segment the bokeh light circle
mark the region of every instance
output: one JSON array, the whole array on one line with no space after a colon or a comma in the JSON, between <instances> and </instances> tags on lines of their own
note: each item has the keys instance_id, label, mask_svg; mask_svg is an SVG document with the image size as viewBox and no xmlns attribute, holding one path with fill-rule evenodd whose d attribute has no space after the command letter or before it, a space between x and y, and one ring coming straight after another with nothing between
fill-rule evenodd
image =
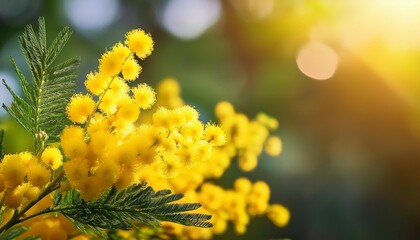
<instances>
[{"instance_id":1,"label":"bokeh light circle","mask_svg":"<svg viewBox=\"0 0 420 240\"><path fill-rule=\"evenodd\" d=\"M328 79L332 77L336 71L339 60L338 56L334 49L323 43L314 41L311 41L302 46L298 53L296 61L299 69L302 73L311 78L318 80L324 80Z\"/></svg>"},{"instance_id":2,"label":"bokeh light circle","mask_svg":"<svg viewBox=\"0 0 420 240\"><path fill-rule=\"evenodd\" d=\"M90 34L101 31L110 25L117 17L119 10L119 0L64 0L64 11L72 26L77 30L85 34Z\"/></svg>"},{"instance_id":3,"label":"bokeh light circle","mask_svg":"<svg viewBox=\"0 0 420 240\"><path fill-rule=\"evenodd\" d=\"M173 0L168 2L163 11L162 20L163 27L178 38L187 39L192 39L198 37L210 27L217 22L221 14L221 8L219 0Z\"/></svg>"}]
</instances>

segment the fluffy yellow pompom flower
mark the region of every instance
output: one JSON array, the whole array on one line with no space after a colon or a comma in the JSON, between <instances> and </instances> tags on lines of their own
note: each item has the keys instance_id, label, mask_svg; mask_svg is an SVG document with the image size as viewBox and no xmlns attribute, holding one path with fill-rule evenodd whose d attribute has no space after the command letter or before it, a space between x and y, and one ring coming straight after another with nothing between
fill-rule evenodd
<instances>
[{"instance_id":1,"label":"fluffy yellow pompom flower","mask_svg":"<svg viewBox=\"0 0 420 240\"><path fill-rule=\"evenodd\" d=\"M99 61L99 72L107 76L112 76L118 75L122 68L122 65L125 59L121 58L121 56L114 51L109 51L105 53L104 53Z\"/></svg>"},{"instance_id":2,"label":"fluffy yellow pompom flower","mask_svg":"<svg viewBox=\"0 0 420 240\"><path fill-rule=\"evenodd\" d=\"M237 192L244 195L248 194L251 190L252 186L252 184L249 179L242 177L237 179L236 179L234 183L234 187Z\"/></svg>"},{"instance_id":3,"label":"fluffy yellow pompom flower","mask_svg":"<svg viewBox=\"0 0 420 240\"><path fill-rule=\"evenodd\" d=\"M124 99L121 103L116 115L116 121L130 122L132 123L136 121L140 113L140 110L133 100L129 99Z\"/></svg>"},{"instance_id":4,"label":"fluffy yellow pompom flower","mask_svg":"<svg viewBox=\"0 0 420 240\"><path fill-rule=\"evenodd\" d=\"M156 94L154 90L148 85L144 83L140 84L136 87L131 89L132 93L137 105L141 108L144 109L148 109L152 107L156 100Z\"/></svg>"},{"instance_id":5,"label":"fluffy yellow pompom flower","mask_svg":"<svg viewBox=\"0 0 420 240\"><path fill-rule=\"evenodd\" d=\"M270 197L270 188L266 182L262 181L256 181L252 187L251 194L255 196L260 199L268 201Z\"/></svg>"},{"instance_id":6,"label":"fluffy yellow pompom flower","mask_svg":"<svg viewBox=\"0 0 420 240\"><path fill-rule=\"evenodd\" d=\"M159 84L157 90L159 98L160 98L165 102L170 99L173 98L179 97L181 91L178 83L175 79L171 78L164 78Z\"/></svg>"},{"instance_id":7,"label":"fluffy yellow pompom flower","mask_svg":"<svg viewBox=\"0 0 420 240\"><path fill-rule=\"evenodd\" d=\"M194 107L187 105L185 105L178 108L177 108L184 116L186 121L188 122L195 121L199 119L199 113Z\"/></svg>"},{"instance_id":8,"label":"fluffy yellow pompom flower","mask_svg":"<svg viewBox=\"0 0 420 240\"><path fill-rule=\"evenodd\" d=\"M283 227L288 224L288 223L290 219L290 213L288 209L282 205L280 204L273 204L268 208L267 212L267 216L275 225L279 227Z\"/></svg>"},{"instance_id":9,"label":"fluffy yellow pompom flower","mask_svg":"<svg viewBox=\"0 0 420 240\"><path fill-rule=\"evenodd\" d=\"M233 116L235 114L235 110L231 103L224 101L222 101L217 104L215 108L215 114L218 119L222 120L226 118L227 117Z\"/></svg>"},{"instance_id":10,"label":"fluffy yellow pompom flower","mask_svg":"<svg viewBox=\"0 0 420 240\"><path fill-rule=\"evenodd\" d=\"M224 197L225 197L224 190L220 187L211 183L204 183L201 187L198 197L199 197L199 202L206 208L210 210L216 210L220 208L222 206Z\"/></svg>"},{"instance_id":11,"label":"fluffy yellow pompom flower","mask_svg":"<svg viewBox=\"0 0 420 240\"><path fill-rule=\"evenodd\" d=\"M77 183L83 179L87 178L88 176L89 169L90 169L86 159L80 158L75 158L66 162L63 166L64 171L72 186L77 185Z\"/></svg>"},{"instance_id":12,"label":"fluffy yellow pompom flower","mask_svg":"<svg viewBox=\"0 0 420 240\"><path fill-rule=\"evenodd\" d=\"M123 66L122 70L122 74L124 79L130 81L132 81L138 78L139 74L140 74L142 69L141 67L133 57L130 57L130 58L126 60Z\"/></svg>"},{"instance_id":13,"label":"fluffy yellow pompom flower","mask_svg":"<svg viewBox=\"0 0 420 240\"><path fill-rule=\"evenodd\" d=\"M109 187L116 182L120 174L120 165L114 161L107 160L109 161L104 161L98 168L95 173L95 176L102 180L103 184Z\"/></svg>"},{"instance_id":14,"label":"fluffy yellow pompom flower","mask_svg":"<svg viewBox=\"0 0 420 240\"><path fill-rule=\"evenodd\" d=\"M160 174L165 177L170 178L176 177L179 173L180 168L181 170L181 165L177 159L173 156L166 156L165 158L157 163L157 169Z\"/></svg>"},{"instance_id":15,"label":"fluffy yellow pompom flower","mask_svg":"<svg viewBox=\"0 0 420 240\"><path fill-rule=\"evenodd\" d=\"M202 138L204 131L204 127L201 121L195 120L197 121L193 121L189 122L183 126L182 125L181 132L181 133L185 139L190 139L196 141Z\"/></svg>"},{"instance_id":16,"label":"fluffy yellow pompom flower","mask_svg":"<svg viewBox=\"0 0 420 240\"><path fill-rule=\"evenodd\" d=\"M123 44L119 42L120 43L116 43L113 47L112 50L115 54L116 57L122 62L127 59L130 55L131 54L131 50L126 46Z\"/></svg>"},{"instance_id":17,"label":"fluffy yellow pompom flower","mask_svg":"<svg viewBox=\"0 0 420 240\"><path fill-rule=\"evenodd\" d=\"M86 178L85 178L78 182L78 183L76 187L80 192L82 198L87 201L92 201L98 199L106 189L102 181L102 180L95 176L90 176Z\"/></svg>"},{"instance_id":18,"label":"fluffy yellow pompom flower","mask_svg":"<svg viewBox=\"0 0 420 240\"><path fill-rule=\"evenodd\" d=\"M4 205L5 205L10 208L15 209L19 207L24 199L23 194L21 191L14 189L13 191L8 194L5 195L4 200Z\"/></svg>"},{"instance_id":19,"label":"fluffy yellow pompom flower","mask_svg":"<svg viewBox=\"0 0 420 240\"><path fill-rule=\"evenodd\" d=\"M206 127L204 132L205 140L212 144L214 146L221 146L225 144L226 142L226 137L224 131L218 126L212 124L208 124Z\"/></svg>"},{"instance_id":20,"label":"fluffy yellow pompom flower","mask_svg":"<svg viewBox=\"0 0 420 240\"><path fill-rule=\"evenodd\" d=\"M162 127L167 128L172 125L169 121L169 117L171 112L170 110L164 107L159 107L153 115L152 117L153 119L153 124L158 127Z\"/></svg>"},{"instance_id":21,"label":"fluffy yellow pompom flower","mask_svg":"<svg viewBox=\"0 0 420 240\"><path fill-rule=\"evenodd\" d=\"M111 79L111 78L102 74L96 72L94 73L90 72L86 77L87 78L85 82L86 89L90 92L95 95L99 95L104 92Z\"/></svg>"},{"instance_id":22,"label":"fluffy yellow pompom flower","mask_svg":"<svg viewBox=\"0 0 420 240\"><path fill-rule=\"evenodd\" d=\"M265 152L271 156L279 156L282 150L282 143L280 138L276 136L270 136L272 137L268 138L265 144Z\"/></svg>"},{"instance_id":23,"label":"fluffy yellow pompom flower","mask_svg":"<svg viewBox=\"0 0 420 240\"><path fill-rule=\"evenodd\" d=\"M24 163L21 159L18 154L13 154L9 155L5 155L0 165L0 173L3 177L4 179L4 183L6 187L12 188L22 183L23 179L26 174L26 168Z\"/></svg>"},{"instance_id":24,"label":"fluffy yellow pompom flower","mask_svg":"<svg viewBox=\"0 0 420 240\"><path fill-rule=\"evenodd\" d=\"M133 30L132 30L126 34L126 39L125 44L141 59L143 59L150 55L153 50L153 40L150 35L150 34L145 33L143 30L139 29L135 29Z\"/></svg>"},{"instance_id":25,"label":"fluffy yellow pompom flower","mask_svg":"<svg viewBox=\"0 0 420 240\"><path fill-rule=\"evenodd\" d=\"M28 181L32 183L32 185L39 187L42 187L47 184L50 180L51 175L49 170L43 166L39 163L37 162L35 162L31 164L30 169L31 169L28 173Z\"/></svg>"},{"instance_id":26,"label":"fluffy yellow pompom flower","mask_svg":"<svg viewBox=\"0 0 420 240\"><path fill-rule=\"evenodd\" d=\"M67 112L69 119L73 122L82 124L87 120L88 116L92 114L95 108L95 103L93 99L88 95L76 94L71 98L70 102L67 107Z\"/></svg>"},{"instance_id":27,"label":"fluffy yellow pompom flower","mask_svg":"<svg viewBox=\"0 0 420 240\"><path fill-rule=\"evenodd\" d=\"M70 158L81 157L85 156L87 152L87 145L84 140L84 132L82 128L78 126L67 126L63 131L61 135L61 145L63 149L66 156Z\"/></svg>"},{"instance_id":28,"label":"fluffy yellow pompom flower","mask_svg":"<svg viewBox=\"0 0 420 240\"><path fill-rule=\"evenodd\" d=\"M117 110L117 106L118 98L109 91L102 96L102 97L101 101L99 105L99 109L104 113L109 115L114 114Z\"/></svg>"},{"instance_id":29,"label":"fluffy yellow pompom flower","mask_svg":"<svg viewBox=\"0 0 420 240\"><path fill-rule=\"evenodd\" d=\"M238 162L239 166L243 171L248 172L253 170L257 167L258 163L258 156L254 153L250 151L248 151L241 155Z\"/></svg>"},{"instance_id":30,"label":"fluffy yellow pompom flower","mask_svg":"<svg viewBox=\"0 0 420 240\"><path fill-rule=\"evenodd\" d=\"M120 97L123 95L127 94L130 88L127 84L122 78L118 77L116 77L111 84L110 87L109 92L108 90L107 95L110 94L114 97L112 98Z\"/></svg>"},{"instance_id":31,"label":"fluffy yellow pompom flower","mask_svg":"<svg viewBox=\"0 0 420 240\"><path fill-rule=\"evenodd\" d=\"M59 168L62 164L63 162L63 158L61 153L60 150L54 147L47 147L43 152L41 156L41 161L52 169L55 170Z\"/></svg>"}]
</instances>

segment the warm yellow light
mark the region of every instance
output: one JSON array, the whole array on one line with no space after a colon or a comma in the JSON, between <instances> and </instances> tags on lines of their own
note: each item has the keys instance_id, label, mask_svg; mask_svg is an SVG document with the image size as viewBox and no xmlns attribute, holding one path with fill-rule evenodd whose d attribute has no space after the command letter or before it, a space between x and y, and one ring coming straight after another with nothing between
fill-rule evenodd
<instances>
[{"instance_id":1,"label":"warm yellow light","mask_svg":"<svg viewBox=\"0 0 420 240\"><path fill-rule=\"evenodd\" d=\"M322 43L313 41L304 45L300 50L297 56L297 64L300 70L307 76L314 79L319 80L324 80L328 79L332 77L336 71L337 66L339 58L335 51L330 47Z\"/></svg>"},{"instance_id":2,"label":"warm yellow light","mask_svg":"<svg viewBox=\"0 0 420 240\"><path fill-rule=\"evenodd\" d=\"M404 50L415 49L420 48L420 32L417 30L420 23L420 1L416 0L355 0L342 2L342 8L347 10L340 15L340 18L335 20L333 24L336 29L336 33L341 41L345 45L350 48L362 48L372 44L381 44L389 48Z\"/></svg>"},{"instance_id":3,"label":"warm yellow light","mask_svg":"<svg viewBox=\"0 0 420 240\"><path fill-rule=\"evenodd\" d=\"M249 15L258 19L263 19L271 15L274 5L274 0L231 0L232 5L233 4L237 11L241 13L244 17L248 17Z\"/></svg>"}]
</instances>

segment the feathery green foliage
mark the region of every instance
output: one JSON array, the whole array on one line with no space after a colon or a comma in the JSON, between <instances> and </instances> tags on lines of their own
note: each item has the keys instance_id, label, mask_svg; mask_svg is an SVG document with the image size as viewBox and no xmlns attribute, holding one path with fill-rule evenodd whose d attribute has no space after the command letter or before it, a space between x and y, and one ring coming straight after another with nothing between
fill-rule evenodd
<instances>
[{"instance_id":1,"label":"feathery green foliage","mask_svg":"<svg viewBox=\"0 0 420 240\"><path fill-rule=\"evenodd\" d=\"M39 36L36 35L31 25L27 26L23 34L19 38L20 45L25 58L31 72L33 81L28 81L16 64L13 58L11 58L11 63L20 81L25 99L18 96L3 79L3 83L9 91L13 97L13 101L10 107L3 105L7 112L29 132L34 136L36 153L40 148L43 141L54 142L58 140L59 135L64 127L69 121L66 116L66 106L70 98L74 94L77 78L76 71L80 63L80 59L76 57L55 65L52 64L65 45L72 34L68 27L64 28L53 42L51 46L47 48L45 22L43 18L39 18ZM48 136L48 140L36 136L41 132L45 132Z\"/></svg>"},{"instance_id":2,"label":"feathery green foliage","mask_svg":"<svg viewBox=\"0 0 420 240\"><path fill-rule=\"evenodd\" d=\"M57 204L52 211L59 211L67 217L76 221L96 228L111 229L130 229L135 227L139 222L148 224L152 226L160 226L160 221L168 221L178 223L189 226L204 227L211 227L212 225L208 221L212 216L204 214L186 213L183 212L194 210L202 206L198 203L171 203L183 198L183 194L172 194L170 190L163 190L156 192L143 181L141 184L133 185L126 189L119 191L115 187L109 190L99 199L95 201L89 202L84 201L76 190L72 190L64 194L56 203Z\"/></svg>"},{"instance_id":3,"label":"feathery green foliage","mask_svg":"<svg viewBox=\"0 0 420 240\"><path fill-rule=\"evenodd\" d=\"M0 239L5 240L13 240L17 238L17 237L21 235L28 230L27 229L27 228L20 226L21 227L10 228L9 230L5 231L0 234Z\"/></svg>"}]
</instances>

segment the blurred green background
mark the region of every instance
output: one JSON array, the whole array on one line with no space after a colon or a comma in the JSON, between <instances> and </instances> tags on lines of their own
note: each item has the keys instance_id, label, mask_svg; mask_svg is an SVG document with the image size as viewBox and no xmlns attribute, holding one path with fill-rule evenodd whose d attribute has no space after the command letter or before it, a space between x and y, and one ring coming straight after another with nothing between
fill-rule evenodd
<instances>
[{"instance_id":1,"label":"blurred green background","mask_svg":"<svg viewBox=\"0 0 420 240\"><path fill-rule=\"evenodd\" d=\"M259 112L265 112L280 119L280 129L275 133L282 137L284 145L283 155L277 158L262 157L259 167L253 172L244 174L253 180L264 179L272 186L272 201L286 205L292 213L291 223L285 228L277 229L265 218L254 219L246 235L237 239L420 239L420 2L415 0L172 0L135 1L113 0L65 0L61 1L23 0L0 0L0 77L19 90L17 79L8 60L12 55L29 76L17 39L26 24L36 24L38 16L45 16L50 41L63 26L69 25L75 32L61 57L81 55L80 90L87 73L97 68L97 60L105 49L122 40L126 31L140 27L151 33L155 41L155 51L144 63L140 80L155 86L160 79L167 76L175 77L181 84L184 97L188 103L197 106L205 120L213 119L213 107L220 100L230 100L239 111L253 117ZM0 125L6 129L6 150L13 152L30 148L31 141L25 141L24 133L0 110ZM230 187L235 174L242 174L234 164L225 177L226 187ZM2 85L0 91L0 101L10 105L10 96ZM223 239L234 239L230 231Z\"/></svg>"}]
</instances>

